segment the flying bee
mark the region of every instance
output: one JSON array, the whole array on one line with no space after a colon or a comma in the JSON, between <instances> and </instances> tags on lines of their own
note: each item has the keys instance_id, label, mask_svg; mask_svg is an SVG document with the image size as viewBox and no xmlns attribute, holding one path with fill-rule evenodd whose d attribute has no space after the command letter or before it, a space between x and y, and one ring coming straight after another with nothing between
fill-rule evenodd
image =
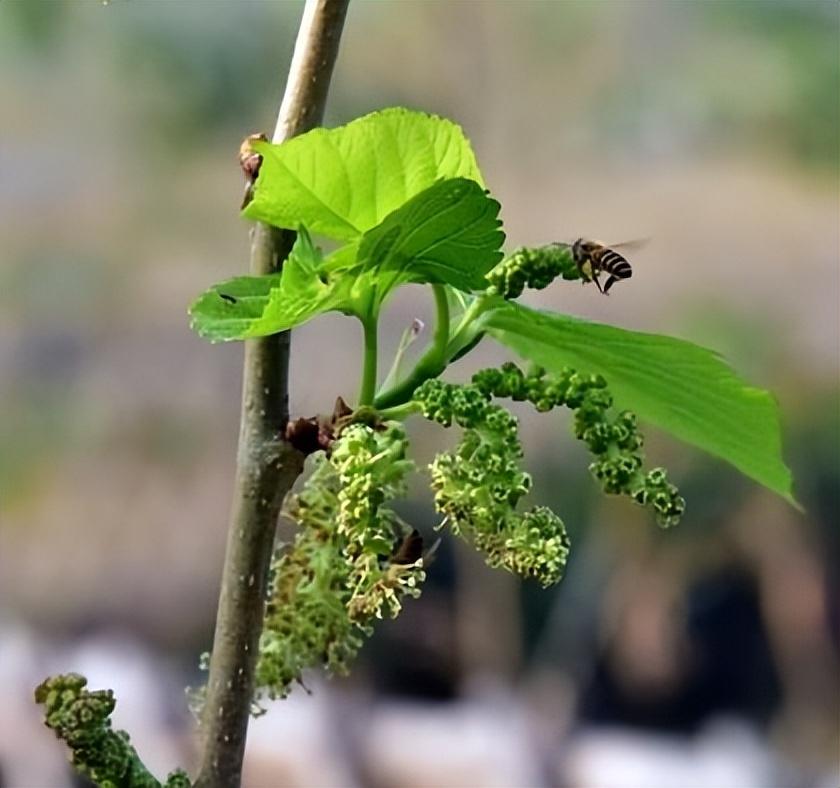
<instances>
[{"instance_id":1,"label":"flying bee","mask_svg":"<svg viewBox=\"0 0 840 788\"><path fill-rule=\"evenodd\" d=\"M632 274L632 268L626 258L613 249L620 247L629 248L641 246L645 240L632 241L609 245L596 241L580 238L571 245L572 257L579 271L584 282L594 281L599 291L606 295L613 284L617 281L630 278ZM602 288L599 278L601 271L610 275Z\"/></svg>"}]
</instances>

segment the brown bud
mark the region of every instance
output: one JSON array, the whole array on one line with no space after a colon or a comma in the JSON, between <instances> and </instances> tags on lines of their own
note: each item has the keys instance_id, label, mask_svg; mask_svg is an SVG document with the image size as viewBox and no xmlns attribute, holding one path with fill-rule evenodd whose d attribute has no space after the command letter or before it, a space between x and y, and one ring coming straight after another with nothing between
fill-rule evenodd
<instances>
[{"instance_id":1,"label":"brown bud","mask_svg":"<svg viewBox=\"0 0 840 788\"><path fill-rule=\"evenodd\" d=\"M350 416L353 412L341 396L338 396L336 400L332 417L333 424L344 418Z\"/></svg>"},{"instance_id":2,"label":"brown bud","mask_svg":"<svg viewBox=\"0 0 840 788\"><path fill-rule=\"evenodd\" d=\"M322 439L320 426L316 418L299 418L288 423L285 432L285 440L303 454L308 455L322 449L321 443Z\"/></svg>"},{"instance_id":3,"label":"brown bud","mask_svg":"<svg viewBox=\"0 0 840 788\"><path fill-rule=\"evenodd\" d=\"M261 133L257 134L251 134L242 141L239 151L239 161L246 183L241 209L244 209L251 200L253 196L253 187L259 173L260 166L262 162L262 156L253 149L252 143L256 141L268 141L267 135Z\"/></svg>"},{"instance_id":4,"label":"brown bud","mask_svg":"<svg viewBox=\"0 0 840 788\"><path fill-rule=\"evenodd\" d=\"M413 564L423 556L423 539L417 529L412 529L412 531L396 543L394 551L390 557L391 564L406 565Z\"/></svg>"}]
</instances>

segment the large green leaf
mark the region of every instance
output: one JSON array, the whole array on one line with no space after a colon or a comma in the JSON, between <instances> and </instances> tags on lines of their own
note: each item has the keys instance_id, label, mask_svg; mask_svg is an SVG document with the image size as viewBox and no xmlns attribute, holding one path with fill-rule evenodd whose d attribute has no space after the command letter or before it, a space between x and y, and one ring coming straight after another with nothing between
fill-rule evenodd
<instances>
[{"instance_id":1,"label":"large green leaf","mask_svg":"<svg viewBox=\"0 0 840 788\"><path fill-rule=\"evenodd\" d=\"M303 323L321 313L335 310L344 311L352 308L351 293L352 280L345 276L323 281L317 270L323 261L319 250L314 247L306 230L301 228L291 252L280 274L256 277L248 276L238 277L216 284L200 296L190 308L193 329L212 342L243 339L276 333Z\"/></svg>"},{"instance_id":2,"label":"large green leaf","mask_svg":"<svg viewBox=\"0 0 840 788\"><path fill-rule=\"evenodd\" d=\"M294 229L302 222L314 233L342 240L353 240L379 223L408 200L441 179L464 177L484 185L473 152L460 126L442 118L400 108L392 108L373 113L334 129L315 129L281 144L255 143L254 147L263 157L252 200L244 210L244 216L283 228Z\"/></svg>"},{"instance_id":3,"label":"large green leaf","mask_svg":"<svg viewBox=\"0 0 840 788\"><path fill-rule=\"evenodd\" d=\"M497 216L500 206L476 182L462 178L440 181L409 200L363 236L357 256L363 270L375 273L381 290L389 290L398 282L427 282L447 284L464 291L486 288L487 284L484 276L503 256L500 249L504 239Z\"/></svg>"},{"instance_id":4,"label":"large green leaf","mask_svg":"<svg viewBox=\"0 0 840 788\"><path fill-rule=\"evenodd\" d=\"M779 419L775 401L769 393L743 383L717 353L677 338L624 330L563 315L543 313L508 301L484 315L482 324L487 333L522 356L556 372L567 365L585 372L599 373L607 380L618 406L633 410L641 417L680 438L732 463L737 469L794 503L791 474L782 459Z\"/></svg>"}]
</instances>

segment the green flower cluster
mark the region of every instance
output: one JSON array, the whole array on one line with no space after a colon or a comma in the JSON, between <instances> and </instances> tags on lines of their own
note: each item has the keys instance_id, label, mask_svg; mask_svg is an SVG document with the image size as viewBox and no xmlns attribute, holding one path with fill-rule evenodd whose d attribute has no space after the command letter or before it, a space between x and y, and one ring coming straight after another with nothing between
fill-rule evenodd
<instances>
[{"instance_id":1,"label":"green flower cluster","mask_svg":"<svg viewBox=\"0 0 840 788\"><path fill-rule=\"evenodd\" d=\"M665 527L677 524L686 505L676 487L668 482L666 472L658 467L646 473L642 472L643 456L642 451L643 439L638 430L635 414L629 411L614 413L612 397L603 378L597 375L585 375L568 368L557 375L546 375L544 370L538 368L526 375L513 363L507 363L500 369L484 369L473 377L473 384L486 397L497 397L531 402L538 411L544 412L563 405L575 410L574 429L576 437L584 442L595 457L589 468L608 494L627 494L640 504L653 508L659 524Z\"/></svg>"},{"instance_id":2,"label":"green flower cluster","mask_svg":"<svg viewBox=\"0 0 840 788\"><path fill-rule=\"evenodd\" d=\"M116 703L112 690L90 691L86 689L87 679L77 674L66 674L48 678L35 689L35 701L45 707L45 723L71 749L71 762L76 771L102 788L161 788L161 784L144 766L124 731L112 729L110 718ZM189 788L190 780L185 772L178 770L171 772L164 784L165 788Z\"/></svg>"},{"instance_id":3,"label":"green flower cluster","mask_svg":"<svg viewBox=\"0 0 840 788\"><path fill-rule=\"evenodd\" d=\"M448 525L455 534L464 537L485 554L490 566L503 568L527 578L535 578L545 587L561 580L569 548L569 541L562 520L547 508L539 507L524 513L516 512L517 503L531 488L531 477L518 466L523 454L517 431L517 420L508 411L490 402L488 395L475 385L460 386L430 379L420 386L414 395L425 417L448 427L454 422L464 429L462 440L453 451L439 454L430 466L436 507L445 518L441 526Z\"/></svg>"},{"instance_id":4,"label":"green flower cluster","mask_svg":"<svg viewBox=\"0 0 840 788\"><path fill-rule=\"evenodd\" d=\"M331 673L344 673L377 619L398 615L405 597L418 597L425 576L422 558L407 564L394 559L395 548L406 528L384 503L404 494L405 478L413 465L406 457L407 440L401 425L390 423L378 426L350 424L333 444L329 456L320 451L314 458L315 468L300 493L293 498L288 513L300 527L293 545L277 553L272 566L272 578L256 674L256 686L270 698L285 697L305 669L323 664Z\"/></svg>"},{"instance_id":5,"label":"green flower cluster","mask_svg":"<svg viewBox=\"0 0 840 788\"><path fill-rule=\"evenodd\" d=\"M582 277L572 257L569 244L555 243L540 247L524 247L516 250L487 274L487 278L497 293L506 299L516 299L525 288L543 289L549 286L558 276L566 280L574 280Z\"/></svg>"}]
</instances>

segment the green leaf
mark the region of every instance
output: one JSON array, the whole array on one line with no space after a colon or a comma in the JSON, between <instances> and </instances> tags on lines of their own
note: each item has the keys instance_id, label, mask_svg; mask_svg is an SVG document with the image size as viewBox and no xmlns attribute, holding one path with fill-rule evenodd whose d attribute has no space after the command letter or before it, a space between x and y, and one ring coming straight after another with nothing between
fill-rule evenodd
<instances>
[{"instance_id":1,"label":"green leaf","mask_svg":"<svg viewBox=\"0 0 840 788\"><path fill-rule=\"evenodd\" d=\"M351 291L352 281L349 277L337 277L323 282L318 269L331 259L323 260L320 251L314 247L305 228L300 228L295 244L280 274L257 277L246 276L238 277L216 284L198 298L190 308L191 326L200 335L214 342L243 339L273 334L301 324L322 313L335 310L343 311L352 309Z\"/></svg>"},{"instance_id":2,"label":"green leaf","mask_svg":"<svg viewBox=\"0 0 840 788\"><path fill-rule=\"evenodd\" d=\"M781 438L777 406L771 394L743 383L717 353L682 340L666 336L629 331L568 316L539 312L518 304L502 302L498 308L486 312L481 321L487 333L519 354L554 372L567 365L584 372L601 374L607 381L619 407L631 409L643 419L731 463L742 472L797 505L792 493L792 477L781 456Z\"/></svg>"},{"instance_id":3,"label":"green leaf","mask_svg":"<svg viewBox=\"0 0 840 788\"><path fill-rule=\"evenodd\" d=\"M352 240L374 227L405 202L442 179L463 177L483 184L473 151L459 126L442 118L401 108L393 108L370 114L335 129L315 129L281 144L255 143L254 148L263 158L252 200L243 212L246 217L293 230L302 222L311 232L342 240Z\"/></svg>"},{"instance_id":4,"label":"green leaf","mask_svg":"<svg viewBox=\"0 0 840 788\"><path fill-rule=\"evenodd\" d=\"M233 278L214 285L200 296L190 307L191 327L201 336L213 342L241 339L251 336L249 332L252 326L259 321L265 309L272 289L280 287L281 274L259 277L245 276Z\"/></svg>"},{"instance_id":5,"label":"green leaf","mask_svg":"<svg viewBox=\"0 0 840 788\"><path fill-rule=\"evenodd\" d=\"M364 235L359 247L358 258L363 270L375 272L381 289L390 290L395 284L405 282L426 282L446 284L467 292L488 286L484 276L503 256L500 250L504 239L497 216L500 206L475 182L461 177L438 182L410 199Z\"/></svg>"}]
</instances>

